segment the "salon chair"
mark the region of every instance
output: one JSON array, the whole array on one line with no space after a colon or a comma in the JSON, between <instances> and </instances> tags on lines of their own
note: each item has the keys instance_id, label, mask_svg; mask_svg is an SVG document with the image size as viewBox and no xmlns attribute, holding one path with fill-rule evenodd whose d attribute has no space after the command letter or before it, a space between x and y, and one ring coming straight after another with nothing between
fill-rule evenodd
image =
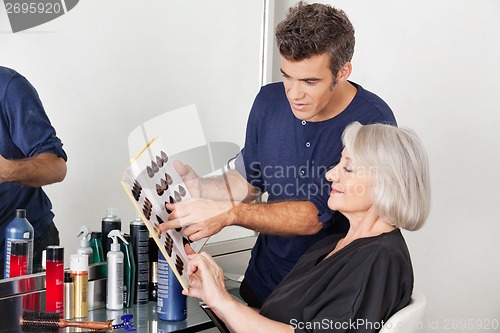
<instances>
[{"instance_id":1,"label":"salon chair","mask_svg":"<svg viewBox=\"0 0 500 333\"><path fill-rule=\"evenodd\" d=\"M422 320L426 304L426 299L424 294L415 290L412 295L410 303L405 307L394 314L389 319L383 326L379 333L413 333L418 331L422 326Z\"/></svg>"}]
</instances>

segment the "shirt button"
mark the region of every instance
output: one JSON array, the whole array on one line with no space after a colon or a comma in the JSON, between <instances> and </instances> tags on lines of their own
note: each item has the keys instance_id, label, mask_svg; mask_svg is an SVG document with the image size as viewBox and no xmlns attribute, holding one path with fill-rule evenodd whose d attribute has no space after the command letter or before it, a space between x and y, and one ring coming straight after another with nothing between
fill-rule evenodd
<instances>
[{"instance_id":1,"label":"shirt button","mask_svg":"<svg viewBox=\"0 0 500 333\"><path fill-rule=\"evenodd\" d=\"M305 144L308 149L311 145L310 142L306 142L306 144Z\"/></svg>"},{"instance_id":2,"label":"shirt button","mask_svg":"<svg viewBox=\"0 0 500 333\"><path fill-rule=\"evenodd\" d=\"M302 176L306 173L305 172L304 170L301 170L300 173Z\"/></svg>"},{"instance_id":3,"label":"shirt button","mask_svg":"<svg viewBox=\"0 0 500 333\"><path fill-rule=\"evenodd\" d=\"M307 122L304 120L302 120L301 124L305 126Z\"/></svg>"}]
</instances>

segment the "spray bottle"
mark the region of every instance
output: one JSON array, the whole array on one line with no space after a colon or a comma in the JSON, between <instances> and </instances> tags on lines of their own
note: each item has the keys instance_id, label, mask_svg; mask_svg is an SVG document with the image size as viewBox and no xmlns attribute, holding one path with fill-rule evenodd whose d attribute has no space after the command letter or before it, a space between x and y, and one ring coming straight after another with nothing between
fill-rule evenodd
<instances>
[{"instance_id":1,"label":"spray bottle","mask_svg":"<svg viewBox=\"0 0 500 333\"><path fill-rule=\"evenodd\" d=\"M111 241L107 237L110 231L117 229L121 231L121 220L116 214L116 208L106 208L106 216L102 219L101 224L102 239L101 239L103 247L103 252L105 257L107 258L107 254L110 250Z\"/></svg>"},{"instance_id":2,"label":"spray bottle","mask_svg":"<svg viewBox=\"0 0 500 333\"><path fill-rule=\"evenodd\" d=\"M90 232L87 226L83 226L80 228L80 232L77 236L77 237L81 237L80 242L80 246L76 249L77 254L87 255L88 259L88 264L90 265L94 262L92 261L93 257L93 251L89 244L90 236Z\"/></svg>"},{"instance_id":3,"label":"spray bottle","mask_svg":"<svg viewBox=\"0 0 500 333\"><path fill-rule=\"evenodd\" d=\"M112 242L110 250L107 255L107 278L106 301L106 308L112 310L118 310L123 309L123 288L124 266L124 254L121 252L118 240L119 237L125 244L129 244L123 237L120 230L116 229L109 232L108 237L112 239Z\"/></svg>"}]
</instances>

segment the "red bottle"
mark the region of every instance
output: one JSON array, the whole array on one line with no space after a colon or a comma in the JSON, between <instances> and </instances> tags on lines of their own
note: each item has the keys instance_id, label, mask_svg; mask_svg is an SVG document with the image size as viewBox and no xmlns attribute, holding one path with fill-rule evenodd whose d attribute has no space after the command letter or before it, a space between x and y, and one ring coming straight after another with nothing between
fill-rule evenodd
<instances>
[{"instance_id":1,"label":"red bottle","mask_svg":"<svg viewBox=\"0 0 500 333\"><path fill-rule=\"evenodd\" d=\"M10 277L18 277L23 276L28 274L29 258L29 245L28 241L20 240L15 240L11 243L10 266ZM22 302L22 310L31 310L35 311L40 309L38 305L39 301L38 294L28 294L23 297ZM19 281L20 288L25 289L30 289L33 282L32 279L23 279Z\"/></svg>"},{"instance_id":2,"label":"red bottle","mask_svg":"<svg viewBox=\"0 0 500 333\"><path fill-rule=\"evenodd\" d=\"M10 266L10 277L15 277L22 276L28 274L28 253L29 249L28 245L28 241L19 240L15 240L11 243Z\"/></svg>"},{"instance_id":3,"label":"red bottle","mask_svg":"<svg viewBox=\"0 0 500 333\"><path fill-rule=\"evenodd\" d=\"M48 246L46 249L46 312L56 312L60 314L60 318L63 318L64 308L63 300L64 298L64 248L60 246Z\"/></svg>"}]
</instances>

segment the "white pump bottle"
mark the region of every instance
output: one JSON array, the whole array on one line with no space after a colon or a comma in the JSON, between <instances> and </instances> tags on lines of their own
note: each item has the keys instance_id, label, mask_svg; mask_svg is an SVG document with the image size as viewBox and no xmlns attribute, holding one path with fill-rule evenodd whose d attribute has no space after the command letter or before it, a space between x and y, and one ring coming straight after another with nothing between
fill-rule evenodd
<instances>
[{"instance_id":1,"label":"white pump bottle","mask_svg":"<svg viewBox=\"0 0 500 333\"><path fill-rule=\"evenodd\" d=\"M88 264L91 265L92 263L93 255L93 251L89 244L90 236L91 238L90 232L87 226L82 226L80 229L80 233L76 236L79 237L81 236L80 242L80 246L76 249L77 254L82 254L87 256L88 260Z\"/></svg>"},{"instance_id":2,"label":"white pump bottle","mask_svg":"<svg viewBox=\"0 0 500 333\"><path fill-rule=\"evenodd\" d=\"M120 250L120 245L117 238L119 238L126 244L128 244L121 234L120 230L116 229L109 232L108 237L112 239L111 249L107 255L107 279L106 302L106 308L112 310L119 310L123 308L123 299L124 255Z\"/></svg>"}]
</instances>

